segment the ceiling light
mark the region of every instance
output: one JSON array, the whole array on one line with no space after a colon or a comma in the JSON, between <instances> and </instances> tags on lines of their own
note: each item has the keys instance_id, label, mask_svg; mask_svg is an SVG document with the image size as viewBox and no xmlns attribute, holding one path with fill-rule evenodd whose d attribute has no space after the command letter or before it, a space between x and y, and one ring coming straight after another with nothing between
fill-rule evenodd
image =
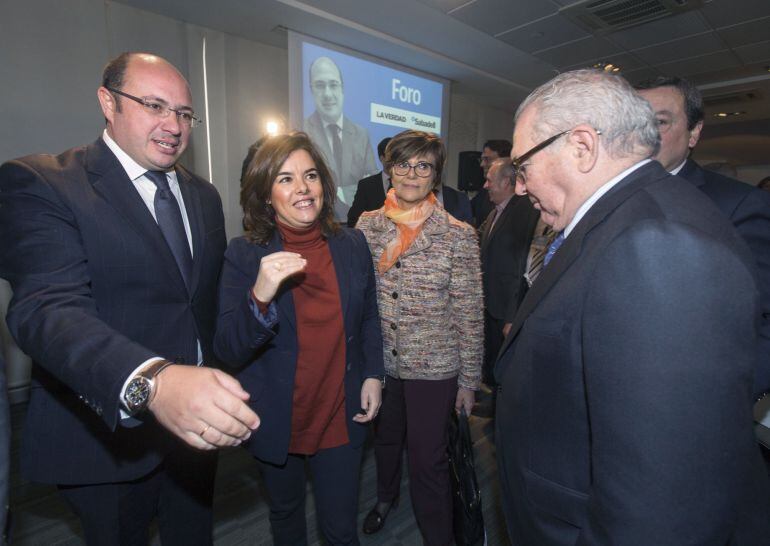
<instances>
[{"instance_id":1,"label":"ceiling light","mask_svg":"<svg viewBox=\"0 0 770 546\"><path fill-rule=\"evenodd\" d=\"M603 62L598 62L591 66L596 69L602 70L609 73L617 73L621 71L621 67L618 66L611 63Z\"/></svg>"},{"instance_id":2,"label":"ceiling light","mask_svg":"<svg viewBox=\"0 0 770 546\"><path fill-rule=\"evenodd\" d=\"M719 112L712 115L715 117L724 118L729 117L738 116L742 115L746 113L745 111L738 111L734 112Z\"/></svg>"}]
</instances>

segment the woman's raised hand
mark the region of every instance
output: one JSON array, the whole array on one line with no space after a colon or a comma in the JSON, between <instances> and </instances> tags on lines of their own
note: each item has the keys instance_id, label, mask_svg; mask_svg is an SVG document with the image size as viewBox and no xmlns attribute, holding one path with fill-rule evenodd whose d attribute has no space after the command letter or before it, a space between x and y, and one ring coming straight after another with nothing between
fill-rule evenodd
<instances>
[{"instance_id":1,"label":"woman's raised hand","mask_svg":"<svg viewBox=\"0 0 770 546\"><path fill-rule=\"evenodd\" d=\"M307 261L300 254L282 251L265 256L261 261L257 278L252 289L253 296L260 302L268 303L272 301L281 284L288 278L304 271Z\"/></svg>"}]
</instances>

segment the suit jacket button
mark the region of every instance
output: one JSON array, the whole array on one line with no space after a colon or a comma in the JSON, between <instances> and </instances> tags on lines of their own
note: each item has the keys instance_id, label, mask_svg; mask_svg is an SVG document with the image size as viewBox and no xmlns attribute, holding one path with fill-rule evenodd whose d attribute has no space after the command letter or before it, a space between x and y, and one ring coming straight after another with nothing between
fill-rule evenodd
<instances>
[{"instance_id":1,"label":"suit jacket button","mask_svg":"<svg viewBox=\"0 0 770 546\"><path fill-rule=\"evenodd\" d=\"M396 349L392 349L392 351L391 351L393 356L397 356L398 354L398 353Z\"/></svg>"},{"instance_id":2,"label":"suit jacket button","mask_svg":"<svg viewBox=\"0 0 770 546\"><path fill-rule=\"evenodd\" d=\"M392 323L391 322L390 327L392 330L396 330L397 329L397 325L396 323Z\"/></svg>"},{"instance_id":3,"label":"suit jacket button","mask_svg":"<svg viewBox=\"0 0 770 546\"><path fill-rule=\"evenodd\" d=\"M395 299L399 298L398 297L398 293L394 291L392 294L392 298Z\"/></svg>"},{"instance_id":4,"label":"suit jacket button","mask_svg":"<svg viewBox=\"0 0 770 546\"><path fill-rule=\"evenodd\" d=\"M397 268L401 268L401 263L402 262L398 261L395 263L395 267Z\"/></svg>"}]
</instances>

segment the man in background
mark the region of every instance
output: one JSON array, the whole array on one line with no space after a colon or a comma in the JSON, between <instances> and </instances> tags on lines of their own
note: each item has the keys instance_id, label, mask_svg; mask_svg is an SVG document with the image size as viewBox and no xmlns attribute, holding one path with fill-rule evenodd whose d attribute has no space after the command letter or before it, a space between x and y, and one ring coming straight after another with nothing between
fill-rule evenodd
<instances>
[{"instance_id":1,"label":"man in background","mask_svg":"<svg viewBox=\"0 0 770 546\"><path fill-rule=\"evenodd\" d=\"M304 120L304 131L308 134L324 155L328 167L332 170L337 191L337 201L335 205L335 215L338 221L346 222L348 211L353 201L358 181L365 177L376 173L376 163L367 131L344 115L344 83L342 74L332 59L324 56L314 60L310 66L309 73L311 91L314 98L316 111Z\"/></svg>"},{"instance_id":2,"label":"man in background","mask_svg":"<svg viewBox=\"0 0 770 546\"><path fill-rule=\"evenodd\" d=\"M356 191L353 202L347 216L347 225L351 227L355 226L362 212L376 210L382 207L384 203L386 194L391 186L390 178L385 169L385 150L392 137L386 137L380 141L377 147L378 155L381 165L383 165L383 170L377 173L362 179L358 182Z\"/></svg>"},{"instance_id":3,"label":"man in background","mask_svg":"<svg viewBox=\"0 0 770 546\"><path fill-rule=\"evenodd\" d=\"M221 201L215 187L176 162L187 147L196 118L188 83L175 67L160 57L144 53L124 53L107 63L97 95L107 126L94 143L56 155L32 155L0 165L0 231L5 237L0 249L0 276L8 280L14 293L7 314L8 327L19 347L33 359L33 375L21 458L23 474L32 481L55 484L80 518L87 544L146 544L151 521L156 514L163 544L212 544L212 500L216 460L214 448L241 444L260 421L246 403L248 395L234 378L205 365L214 362L212 343L215 327L217 282L226 244Z\"/></svg>"},{"instance_id":4,"label":"man in background","mask_svg":"<svg viewBox=\"0 0 770 546\"><path fill-rule=\"evenodd\" d=\"M508 140L489 140L484 143L479 160L485 179L491 165L497 158L507 158L510 156L511 144ZM471 207L475 226L480 227L494 207L489 198L487 190L483 188L471 199Z\"/></svg>"},{"instance_id":5,"label":"man in background","mask_svg":"<svg viewBox=\"0 0 770 546\"><path fill-rule=\"evenodd\" d=\"M493 374L495 361L501 345L509 330L526 287L524 276L530 245L539 214L526 197L516 196L514 173L508 158L495 159L488 170L484 186L495 208L480 228L481 235L480 246L485 308L485 352L482 381L492 389L490 407L483 410L481 405L473 410L476 415L494 416L494 402L497 384Z\"/></svg>"},{"instance_id":6,"label":"man in background","mask_svg":"<svg viewBox=\"0 0 770 546\"><path fill-rule=\"evenodd\" d=\"M505 516L513 545L625 544L764 544L770 534L770 487L752 431L751 379L756 361L759 300L753 255L727 220L699 190L649 159L658 152L659 136L653 110L622 77L588 69L564 73L536 89L517 109L512 162L516 171L517 193L528 195L544 221L559 234L550 245L544 268L522 302L502 348L495 372L501 384L496 413L496 445Z\"/></svg>"},{"instance_id":7,"label":"man in background","mask_svg":"<svg viewBox=\"0 0 770 546\"><path fill-rule=\"evenodd\" d=\"M770 390L770 195L750 185L709 170L704 169L689 157L699 140L703 128L704 118L702 94L691 82L679 77L661 77L636 85L637 92L648 101L654 110L661 138L660 150L655 157L666 170L687 180L707 196L725 214L752 251L758 268L761 300L758 364L754 389L756 397Z\"/></svg>"}]
</instances>

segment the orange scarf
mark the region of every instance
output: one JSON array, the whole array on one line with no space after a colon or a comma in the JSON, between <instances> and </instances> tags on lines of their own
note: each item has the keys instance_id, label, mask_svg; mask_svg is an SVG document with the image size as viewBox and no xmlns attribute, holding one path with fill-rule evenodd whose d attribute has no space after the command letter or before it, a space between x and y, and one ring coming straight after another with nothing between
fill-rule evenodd
<instances>
[{"instance_id":1,"label":"orange scarf","mask_svg":"<svg viewBox=\"0 0 770 546\"><path fill-rule=\"evenodd\" d=\"M398 259L411 245L421 231L425 221L433 213L437 200L432 191L426 198L416 206L408 210L400 209L393 187L388 192L384 205L384 213L397 227L397 236L389 242L382 254L378 263L378 270L380 274L384 273L394 265Z\"/></svg>"}]
</instances>

